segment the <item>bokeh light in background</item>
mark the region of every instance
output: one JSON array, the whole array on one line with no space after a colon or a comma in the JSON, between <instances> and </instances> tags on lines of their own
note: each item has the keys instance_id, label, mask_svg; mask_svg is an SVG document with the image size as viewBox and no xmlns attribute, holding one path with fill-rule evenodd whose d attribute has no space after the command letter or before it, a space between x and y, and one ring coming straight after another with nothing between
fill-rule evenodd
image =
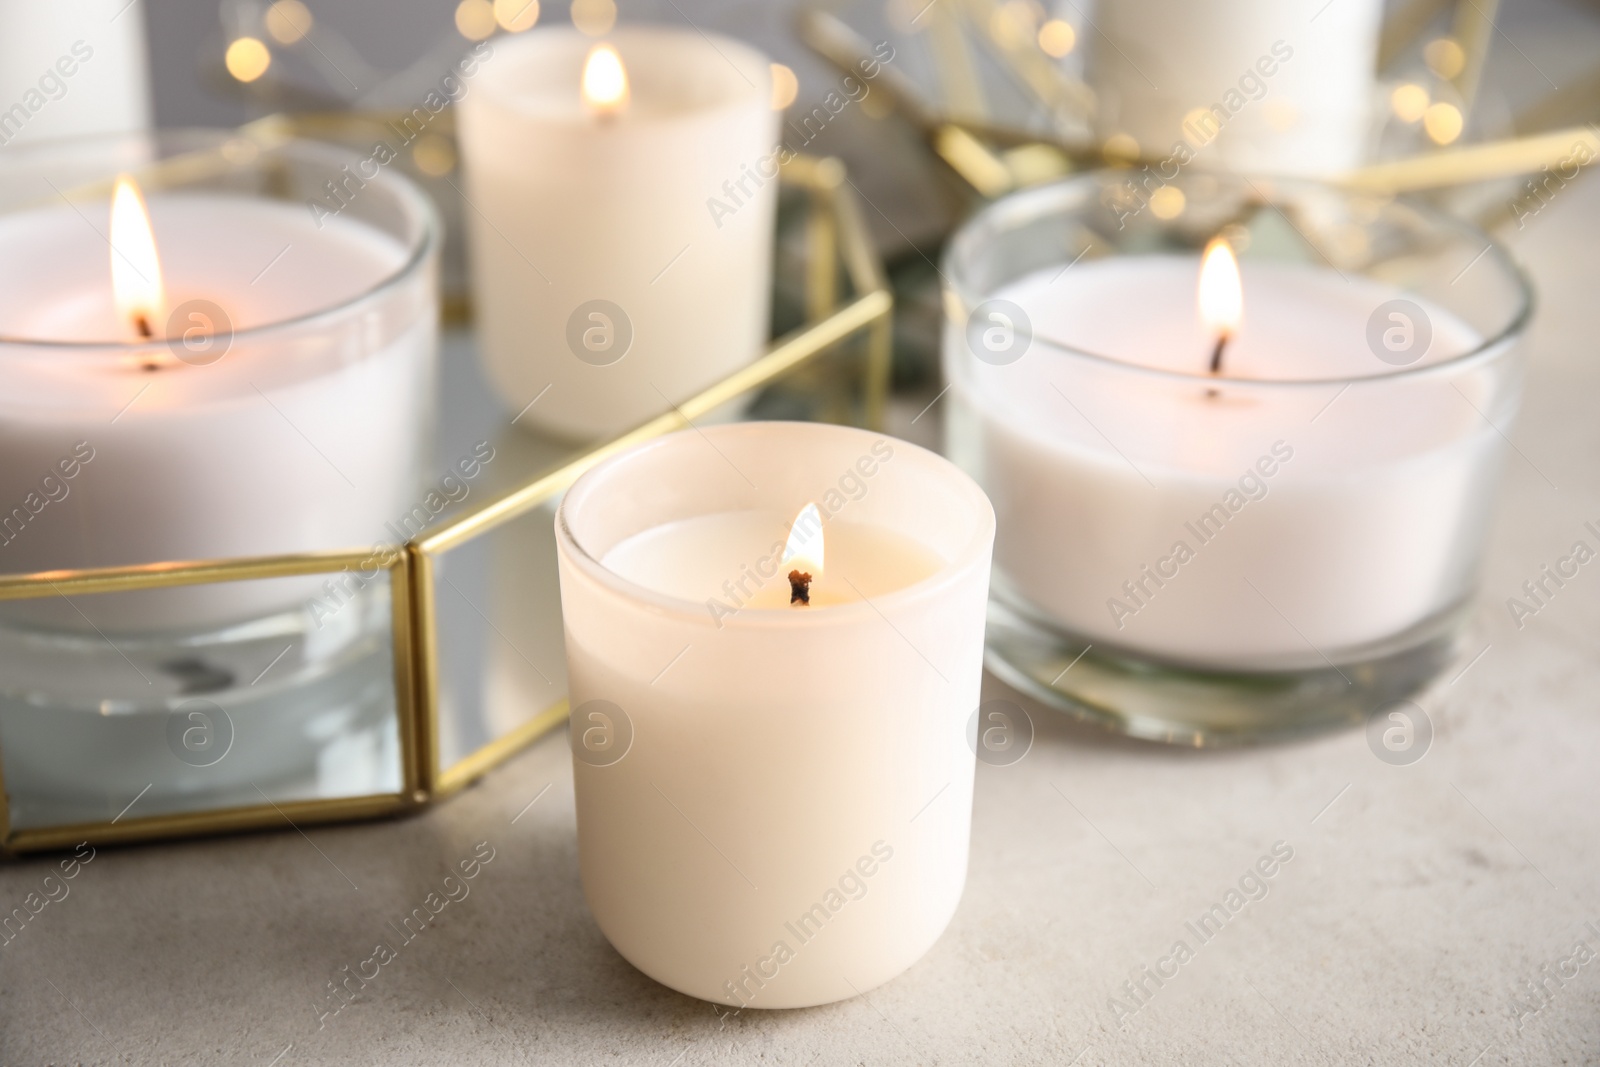
<instances>
[{"instance_id":1,"label":"bokeh light in background","mask_svg":"<svg viewBox=\"0 0 1600 1067\"><path fill-rule=\"evenodd\" d=\"M1454 79L1465 67L1466 57L1462 46L1452 38L1446 37L1430 41L1423 49L1424 60L1430 69L1439 77L1447 80Z\"/></svg>"},{"instance_id":2,"label":"bokeh light in background","mask_svg":"<svg viewBox=\"0 0 1600 1067\"><path fill-rule=\"evenodd\" d=\"M1396 116L1406 123L1414 123L1422 118L1430 103L1429 91L1423 86L1411 83L1407 83L1398 86L1392 91L1390 99L1391 108Z\"/></svg>"},{"instance_id":3,"label":"bokeh light in background","mask_svg":"<svg viewBox=\"0 0 1600 1067\"><path fill-rule=\"evenodd\" d=\"M266 29L272 38L281 44L288 45L296 44L308 35L313 25L313 15L301 0L278 0L268 8L265 18Z\"/></svg>"},{"instance_id":4,"label":"bokeh light in background","mask_svg":"<svg viewBox=\"0 0 1600 1067\"><path fill-rule=\"evenodd\" d=\"M265 73L271 64L271 53L263 42L253 37L242 37L233 41L227 48L224 59L226 68L231 75L239 81L247 83L254 81Z\"/></svg>"},{"instance_id":5,"label":"bokeh light in background","mask_svg":"<svg viewBox=\"0 0 1600 1067\"><path fill-rule=\"evenodd\" d=\"M1054 58L1061 58L1071 53L1076 44L1077 33L1070 24L1058 19L1050 19L1042 25L1038 33L1038 45L1044 52Z\"/></svg>"},{"instance_id":6,"label":"bokeh light in background","mask_svg":"<svg viewBox=\"0 0 1600 1067\"><path fill-rule=\"evenodd\" d=\"M1464 124L1462 112L1454 104L1439 102L1428 107L1423 116L1424 129L1431 140L1440 145L1446 145L1455 141L1461 134Z\"/></svg>"},{"instance_id":7,"label":"bokeh light in background","mask_svg":"<svg viewBox=\"0 0 1600 1067\"><path fill-rule=\"evenodd\" d=\"M454 20L458 31L469 40L478 41L486 39L494 33L497 24L493 4L488 0L461 0L455 9Z\"/></svg>"},{"instance_id":8,"label":"bokeh light in background","mask_svg":"<svg viewBox=\"0 0 1600 1067\"><path fill-rule=\"evenodd\" d=\"M522 32L531 28L536 24L540 14L539 0L494 0L493 5L494 18L499 27L508 32Z\"/></svg>"},{"instance_id":9,"label":"bokeh light in background","mask_svg":"<svg viewBox=\"0 0 1600 1067\"><path fill-rule=\"evenodd\" d=\"M772 108L780 112L790 106L798 95L798 80L793 70L784 64L773 62L771 66L772 92Z\"/></svg>"},{"instance_id":10,"label":"bokeh light in background","mask_svg":"<svg viewBox=\"0 0 1600 1067\"><path fill-rule=\"evenodd\" d=\"M1172 220L1182 213L1186 205L1186 197L1182 190L1173 185L1165 185L1158 188L1150 195L1149 206L1152 213L1157 219Z\"/></svg>"}]
</instances>

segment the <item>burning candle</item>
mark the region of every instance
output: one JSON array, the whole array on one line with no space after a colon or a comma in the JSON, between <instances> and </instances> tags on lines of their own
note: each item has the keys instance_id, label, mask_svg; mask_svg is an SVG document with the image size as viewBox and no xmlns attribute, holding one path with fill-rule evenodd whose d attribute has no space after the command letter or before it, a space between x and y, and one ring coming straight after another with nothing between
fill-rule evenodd
<instances>
[{"instance_id":1,"label":"burning candle","mask_svg":"<svg viewBox=\"0 0 1600 1067\"><path fill-rule=\"evenodd\" d=\"M1208 369L1212 375L1221 374L1225 346L1238 328L1242 315L1242 290L1237 262L1230 246L1224 238L1216 237L1209 242L1203 255L1198 287L1198 305L1201 318L1209 332L1216 337Z\"/></svg>"},{"instance_id":2,"label":"burning candle","mask_svg":"<svg viewBox=\"0 0 1600 1067\"><path fill-rule=\"evenodd\" d=\"M479 337L490 378L520 425L580 440L624 432L758 357L766 339L777 179L777 115L771 107L768 60L744 44L688 30L634 27L598 44L570 29L539 29L500 44L459 106Z\"/></svg>"},{"instance_id":3,"label":"burning candle","mask_svg":"<svg viewBox=\"0 0 1600 1067\"><path fill-rule=\"evenodd\" d=\"M300 141L266 145L227 134L176 133L19 148L0 155L0 505L0 574L356 549L391 540L384 523L414 524L432 418L436 337L436 225L426 198L402 178L379 173L336 215L306 206L351 161L344 151ZM103 594L55 595L0 604L0 737L12 828L53 826L181 811L395 791L401 788L385 544L368 571Z\"/></svg>"},{"instance_id":4,"label":"burning candle","mask_svg":"<svg viewBox=\"0 0 1600 1067\"><path fill-rule=\"evenodd\" d=\"M629 88L625 69L615 47L607 43L598 43L591 48L584 63L581 94L584 105L591 115L604 119L616 117L628 106Z\"/></svg>"},{"instance_id":5,"label":"burning candle","mask_svg":"<svg viewBox=\"0 0 1600 1067\"><path fill-rule=\"evenodd\" d=\"M1002 367L978 366L960 383L956 452L974 457L1000 514L996 557L1002 574L1020 596L1078 635L1105 645L1127 644L1176 660L1246 669L1322 662L1318 648L1350 650L1399 632L1445 608L1462 590L1448 577L1458 565L1461 519L1481 509L1467 494L1487 480L1469 476L1500 452L1500 438L1463 399L1434 413L1408 411L1403 389L1350 423L1331 408L1326 431L1310 424L1313 413L1231 385L1223 377L1270 374L1280 355L1293 358L1297 375L1327 379L1381 367L1367 350L1340 343L1361 334L1370 311L1396 294L1385 286L1345 281L1330 272L1272 267L1250 273L1251 315L1241 312L1239 272L1221 244L1200 264L1189 256L1155 256L1078 264L1068 285L1051 285L1054 268L1009 287L1000 295L1029 311L1035 336L1077 350L1126 352L1131 364L1214 378L1215 385L1182 391L1143 387L1136 373L1114 385L1100 368L1085 370L1045 355ZM1411 463L1379 464L1369 481L1349 477L1372 419L1401 421L1420 455ZM1482 341L1465 323L1433 307L1434 354L1447 357L1469 352ZM1143 307L1144 326L1130 325L1135 307Z\"/></svg>"},{"instance_id":6,"label":"burning candle","mask_svg":"<svg viewBox=\"0 0 1600 1067\"><path fill-rule=\"evenodd\" d=\"M109 226L110 266L113 300L118 317L128 328L133 341L146 341L155 337L156 325L164 320L165 289L161 276L160 262L146 206L136 184L127 175L118 176L113 191Z\"/></svg>"},{"instance_id":7,"label":"burning candle","mask_svg":"<svg viewBox=\"0 0 1600 1067\"><path fill-rule=\"evenodd\" d=\"M1054 652L1021 669L1023 654L996 646L991 660L1046 697L1053 684L1092 685L1093 662L1064 673L1078 652L1192 672L1290 674L1326 670L1338 692L1319 698L1327 714L1346 715L1339 672L1365 680L1353 666L1442 640L1447 648L1471 589L1516 390L1517 363L1507 357L1526 310L1519 279L1498 253L1464 272L1488 239L1469 239L1406 206L1349 205L1316 186L1278 188L1285 217L1261 205L1252 186L1219 187L1173 225L1189 241L1202 218L1255 218L1255 241L1292 250L1238 263L1226 241L1212 240L1203 257L1174 251L1174 231L1147 219L1120 235L1098 192L1116 176L1095 175L997 203L959 235L950 254L945 368L951 384L947 430L950 453L984 485L997 511L995 635L1010 631ZM1331 269L1281 219L1322 220L1347 240L1361 219L1374 228L1370 246L1396 258ZM1115 684L1078 700L1099 707L1155 700L1131 667ZM1086 258L1045 250L1064 233L1102 250L1121 240L1145 253ZM1415 289L1395 284L1427 256L1454 256ZM1015 325L996 351L984 343L1000 318ZM1153 712L1141 729L1162 737L1170 725ZM1243 698L1227 700L1238 727Z\"/></svg>"},{"instance_id":8,"label":"burning candle","mask_svg":"<svg viewBox=\"0 0 1600 1067\"><path fill-rule=\"evenodd\" d=\"M838 1000L886 981L917 960L943 931L959 900L965 876L974 762L965 731L977 707L992 513L979 488L945 460L919 448L857 430L811 424L753 423L672 435L609 460L579 479L560 506L557 533L571 698L581 869L589 906L612 945L645 973L684 993L734 1006L793 1007Z\"/></svg>"},{"instance_id":9,"label":"burning candle","mask_svg":"<svg viewBox=\"0 0 1600 1067\"><path fill-rule=\"evenodd\" d=\"M0 572L17 573L370 546L416 502L431 410L436 329L431 215L414 190L388 178L369 191L371 207L393 208L410 233L402 238L352 216L315 221L301 201L284 202L236 191L249 180L250 165L220 166L236 184L232 190L153 187L146 202L133 180L118 180L110 197L86 195L64 203L37 174L66 191L72 166L33 158L42 148L7 154L34 178L12 185L34 205L0 215L0 361L6 383L0 410ZM4 613L75 629L89 623L109 632L204 627L294 608L321 594L321 579L239 583L145 594L12 603ZM345 160L334 150L293 144L275 151L285 166L334 175ZM240 141L230 152L256 151Z\"/></svg>"}]
</instances>

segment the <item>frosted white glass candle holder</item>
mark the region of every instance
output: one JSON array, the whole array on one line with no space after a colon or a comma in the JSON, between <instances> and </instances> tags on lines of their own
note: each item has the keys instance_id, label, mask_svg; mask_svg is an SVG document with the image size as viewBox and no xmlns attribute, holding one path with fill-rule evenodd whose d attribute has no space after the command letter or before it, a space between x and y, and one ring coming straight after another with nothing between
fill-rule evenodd
<instances>
[{"instance_id":1,"label":"frosted white glass candle holder","mask_svg":"<svg viewBox=\"0 0 1600 1067\"><path fill-rule=\"evenodd\" d=\"M975 756L966 734L978 704L993 514L979 487L946 460L910 444L863 431L816 424L751 423L675 433L610 459L581 478L566 495L556 522L570 692L581 874L591 911L613 946L644 973L683 993L736 1007L797 1007L843 999L892 979L923 955L946 927L959 901L966 874ZM820 579L839 601L791 607L778 556L790 521L808 501L818 503L831 561ZM911 557L927 561L921 577L901 586Z\"/></svg>"},{"instance_id":2,"label":"frosted white glass candle holder","mask_svg":"<svg viewBox=\"0 0 1600 1067\"><path fill-rule=\"evenodd\" d=\"M984 210L956 235L945 260L948 451L991 495L999 523L987 662L1000 676L1046 702L1138 736L1190 744L1219 744L1294 734L1352 722L1419 688L1455 656L1460 625L1474 590L1491 505L1520 392L1522 364L1514 348L1531 312L1530 288L1503 251L1481 232L1420 205L1303 182L1198 175L1181 178L1148 203L1131 195L1121 174L1106 171L1016 195ZM1214 375L1207 369L1217 340L1195 309L1201 247L1221 233L1241 250L1243 317Z\"/></svg>"},{"instance_id":3,"label":"frosted white glass candle holder","mask_svg":"<svg viewBox=\"0 0 1600 1067\"><path fill-rule=\"evenodd\" d=\"M0 572L8 575L368 549L371 558L339 572L134 591L0 602L0 726L16 827L102 820L111 797L141 796L141 815L261 803L260 788L293 790L298 799L400 790L388 569L416 530L434 417L437 335L437 229L431 205L407 180L326 145L198 131L59 142L0 155L0 486ZM145 189L169 310L148 341L134 340L114 308L106 230L111 177L129 171Z\"/></svg>"}]
</instances>

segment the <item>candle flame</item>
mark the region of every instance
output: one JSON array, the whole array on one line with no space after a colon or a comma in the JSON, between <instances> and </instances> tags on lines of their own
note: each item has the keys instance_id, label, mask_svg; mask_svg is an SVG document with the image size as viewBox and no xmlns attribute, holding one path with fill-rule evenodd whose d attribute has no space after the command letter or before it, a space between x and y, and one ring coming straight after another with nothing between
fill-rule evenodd
<instances>
[{"instance_id":1,"label":"candle flame","mask_svg":"<svg viewBox=\"0 0 1600 1067\"><path fill-rule=\"evenodd\" d=\"M139 340L155 336L165 312L165 297L159 258L147 209L138 187L130 177L121 174L115 182L110 215L111 277L114 302L119 316Z\"/></svg>"},{"instance_id":2,"label":"candle flame","mask_svg":"<svg viewBox=\"0 0 1600 1067\"><path fill-rule=\"evenodd\" d=\"M582 75L582 95L585 106L595 115L604 117L618 114L627 106L630 93L627 75L620 56L614 47L606 42L593 45L587 56Z\"/></svg>"},{"instance_id":3,"label":"candle flame","mask_svg":"<svg viewBox=\"0 0 1600 1067\"><path fill-rule=\"evenodd\" d=\"M792 526L783 557L783 566L808 572L814 579L820 577L823 571L824 559L824 541L820 511L814 503L809 503L799 513Z\"/></svg>"},{"instance_id":4,"label":"candle flame","mask_svg":"<svg viewBox=\"0 0 1600 1067\"><path fill-rule=\"evenodd\" d=\"M1209 331L1221 338L1230 338L1238 328L1242 317L1242 289L1238 265L1231 246L1222 237L1215 237L1207 244L1199 276L1198 299L1200 316Z\"/></svg>"}]
</instances>

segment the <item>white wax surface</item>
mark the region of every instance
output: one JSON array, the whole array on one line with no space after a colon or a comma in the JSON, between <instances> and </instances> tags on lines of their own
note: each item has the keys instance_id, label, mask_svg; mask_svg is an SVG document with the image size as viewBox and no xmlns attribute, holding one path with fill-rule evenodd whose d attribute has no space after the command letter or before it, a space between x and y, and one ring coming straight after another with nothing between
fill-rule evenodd
<instances>
[{"instance_id":1,"label":"white wax surface","mask_svg":"<svg viewBox=\"0 0 1600 1067\"><path fill-rule=\"evenodd\" d=\"M717 512L654 527L620 542L605 554L601 564L619 575L655 591L684 600L702 603L713 598L724 604L770 610L821 610L828 605L874 598L905 587L936 573L945 562L922 544L888 529L837 521L824 526L825 565L811 586L809 607L790 606L791 590L786 574L793 568L780 560L793 518L763 511Z\"/></svg>"},{"instance_id":2,"label":"white wax surface","mask_svg":"<svg viewBox=\"0 0 1600 1067\"><path fill-rule=\"evenodd\" d=\"M119 338L109 287L109 247L86 219L105 219L106 207L82 207L85 217L63 206L0 218L0 356L7 387L0 395L0 516L14 514L82 441L95 453L58 501L49 502L0 545L0 573L363 547L385 537L383 523L405 514L413 503L429 412L436 326L428 273L380 300L349 306L301 327L238 335L222 360L203 367L168 360L155 372L144 370L135 350L77 349L13 342L17 337L89 340ZM396 240L351 219L334 219L319 230L303 205L210 194L151 196L151 214L174 305L198 296L220 304L242 329L311 314L373 289L402 265L406 251ZM319 580L201 587L156 598L131 595L78 599L78 605L102 628L210 624L295 605L316 590ZM8 609L72 626L83 622L63 605L31 604Z\"/></svg>"},{"instance_id":3,"label":"white wax surface","mask_svg":"<svg viewBox=\"0 0 1600 1067\"><path fill-rule=\"evenodd\" d=\"M1474 407L1475 383L1444 378L1393 379L1365 343L1366 322L1375 307L1399 293L1375 283L1309 267L1244 263L1244 322L1226 353L1226 374L1288 381L1348 377L1358 381L1289 389L1178 379L1064 354L1038 342L1013 365L993 366L962 357L952 365L951 450L984 484L997 511L996 574L1042 614L1083 637L1187 662L1242 667L1323 663L1322 657L1381 642L1453 605L1464 591L1479 538L1501 440ZM1212 348L1195 310L1197 258L1130 257L1042 271L992 294L1024 307L1036 335L1147 366L1203 372ZM1480 340L1467 325L1434 306L1429 364L1469 350ZM1180 540L1196 553L1162 583L1130 597L1123 585L1172 555ZM1190 527L1219 502L1226 508L1225 529L1202 540ZM946 346L965 350L963 332L952 328ZM1136 611L1114 614L1113 598Z\"/></svg>"}]
</instances>

